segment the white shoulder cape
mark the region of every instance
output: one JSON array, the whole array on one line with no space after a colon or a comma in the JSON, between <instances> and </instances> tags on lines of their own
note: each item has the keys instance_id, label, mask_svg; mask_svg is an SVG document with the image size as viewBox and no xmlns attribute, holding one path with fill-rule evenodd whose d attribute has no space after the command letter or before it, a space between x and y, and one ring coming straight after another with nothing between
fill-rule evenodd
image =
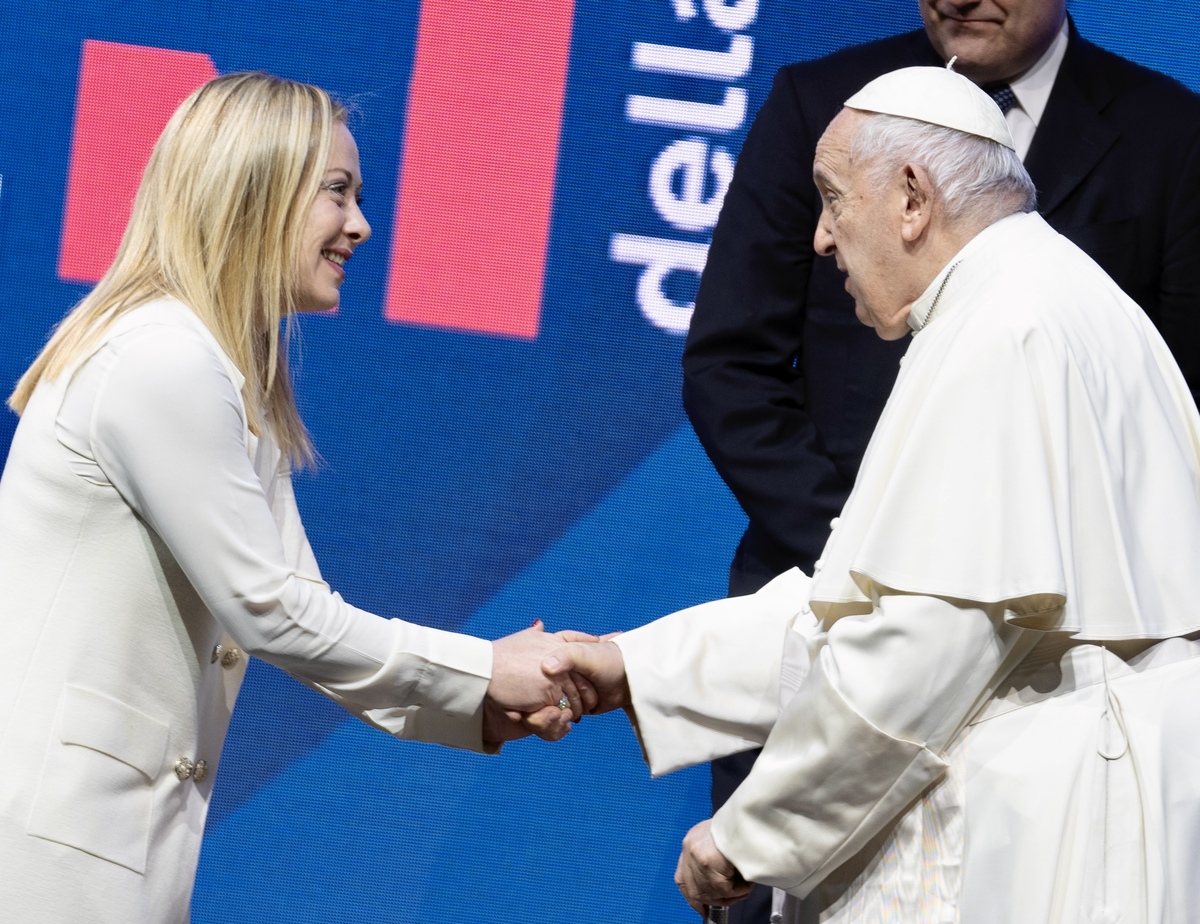
<instances>
[{"instance_id":1,"label":"white shoulder cape","mask_svg":"<svg viewBox=\"0 0 1200 924\"><path fill-rule=\"evenodd\" d=\"M878 588L987 603L1005 602L1012 623L1092 639L1163 638L1200 630L1200 608L1194 603L1194 577L1200 564L1200 418L1177 365L1147 317L1087 256L1033 213L1008 217L985 230L964 248L928 326L916 333L841 518L827 545L813 587L812 610L825 621L869 609Z\"/></svg>"}]
</instances>

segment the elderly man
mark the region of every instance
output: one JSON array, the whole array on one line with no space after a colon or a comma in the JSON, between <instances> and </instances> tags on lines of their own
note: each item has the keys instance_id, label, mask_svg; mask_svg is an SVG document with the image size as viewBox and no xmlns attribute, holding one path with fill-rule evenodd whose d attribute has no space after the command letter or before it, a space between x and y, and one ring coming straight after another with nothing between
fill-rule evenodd
<instances>
[{"instance_id":1,"label":"elderly man","mask_svg":"<svg viewBox=\"0 0 1200 924\"><path fill-rule=\"evenodd\" d=\"M1200 394L1200 97L1169 78L1120 58L1088 41L1069 19L1066 0L910 0L919 10L925 28L782 68L744 143L711 245L683 358L683 402L701 443L750 520L729 571L730 594L749 594L792 565L808 572L828 537L828 524L846 500L872 430L895 379L903 344L879 340L856 324L835 263L817 256L811 244L820 207L810 176L815 143L850 94L878 75L907 66L942 64L957 55L956 69L1003 100L1016 147L1038 189L1039 209L1049 224L1081 246L1137 301L1164 334L1194 391ZM739 754L713 764L713 802L719 806L749 769L749 754ZM731 921L766 924L768 912L745 913L746 902L730 913Z\"/></svg>"},{"instance_id":2,"label":"elderly man","mask_svg":"<svg viewBox=\"0 0 1200 924\"><path fill-rule=\"evenodd\" d=\"M694 607L596 646L567 646L544 665L550 673L574 670L591 678L606 707L627 706L654 774L762 744L760 760L729 801L686 837L676 880L694 908L737 901L755 880L789 892L788 920L936 922L1193 922L1200 919L1195 832L1200 830L1200 725L1193 707L1200 693L1200 619L1191 579L1200 550L1200 418L1179 368L1146 314L1085 254L1033 212L1034 192L1001 112L971 81L944 69L918 67L885 74L851 97L817 144L814 175L823 205L813 246L836 259L861 320L886 340L914 335L853 489L811 578L789 571L753 595Z\"/></svg>"}]
</instances>

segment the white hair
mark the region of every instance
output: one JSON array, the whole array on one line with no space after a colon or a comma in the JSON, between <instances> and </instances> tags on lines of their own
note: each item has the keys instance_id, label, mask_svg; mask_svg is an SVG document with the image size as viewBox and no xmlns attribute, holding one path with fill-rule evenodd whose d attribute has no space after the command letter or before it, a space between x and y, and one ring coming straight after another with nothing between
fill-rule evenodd
<instances>
[{"instance_id":1,"label":"white hair","mask_svg":"<svg viewBox=\"0 0 1200 924\"><path fill-rule=\"evenodd\" d=\"M952 222L969 219L991 222L1012 213L1033 211L1036 206L1036 190L1020 159L1014 151L992 140L907 118L873 113L861 121L850 145L850 160L872 162L869 171L876 182L882 182L889 173L907 162L921 167L929 174L935 196L940 199L947 219Z\"/></svg>"}]
</instances>

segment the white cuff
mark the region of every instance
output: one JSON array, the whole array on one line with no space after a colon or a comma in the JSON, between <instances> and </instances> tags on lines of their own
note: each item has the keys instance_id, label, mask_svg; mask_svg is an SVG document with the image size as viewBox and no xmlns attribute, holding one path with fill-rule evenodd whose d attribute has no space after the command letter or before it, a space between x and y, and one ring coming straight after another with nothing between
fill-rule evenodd
<instances>
[{"instance_id":1,"label":"white cuff","mask_svg":"<svg viewBox=\"0 0 1200 924\"><path fill-rule=\"evenodd\" d=\"M791 624L806 610L810 579L795 568L781 575L753 595L717 600L680 611L618 636L614 642L621 648L630 689L636 730L652 774L658 776L692 764L761 745L778 715L780 690L780 645Z\"/></svg>"},{"instance_id":2,"label":"white cuff","mask_svg":"<svg viewBox=\"0 0 1200 924\"><path fill-rule=\"evenodd\" d=\"M803 898L831 872L856 853L892 819L946 771L946 762L921 745L888 736L854 711L829 680L820 662L814 665L800 693L781 716L748 778L713 818L712 832L717 846L748 880L773 885Z\"/></svg>"}]
</instances>

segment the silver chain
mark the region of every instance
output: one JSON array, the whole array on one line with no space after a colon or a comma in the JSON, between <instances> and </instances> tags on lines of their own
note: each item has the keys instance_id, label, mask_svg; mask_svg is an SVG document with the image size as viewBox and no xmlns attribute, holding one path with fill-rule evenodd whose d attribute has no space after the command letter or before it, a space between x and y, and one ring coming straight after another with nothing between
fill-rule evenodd
<instances>
[{"instance_id":1,"label":"silver chain","mask_svg":"<svg viewBox=\"0 0 1200 924\"><path fill-rule=\"evenodd\" d=\"M927 314L921 329L924 329L930 322L936 309L938 306L943 293L952 275L962 261L959 261L952 265L941 282L929 311Z\"/></svg>"}]
</instances>

